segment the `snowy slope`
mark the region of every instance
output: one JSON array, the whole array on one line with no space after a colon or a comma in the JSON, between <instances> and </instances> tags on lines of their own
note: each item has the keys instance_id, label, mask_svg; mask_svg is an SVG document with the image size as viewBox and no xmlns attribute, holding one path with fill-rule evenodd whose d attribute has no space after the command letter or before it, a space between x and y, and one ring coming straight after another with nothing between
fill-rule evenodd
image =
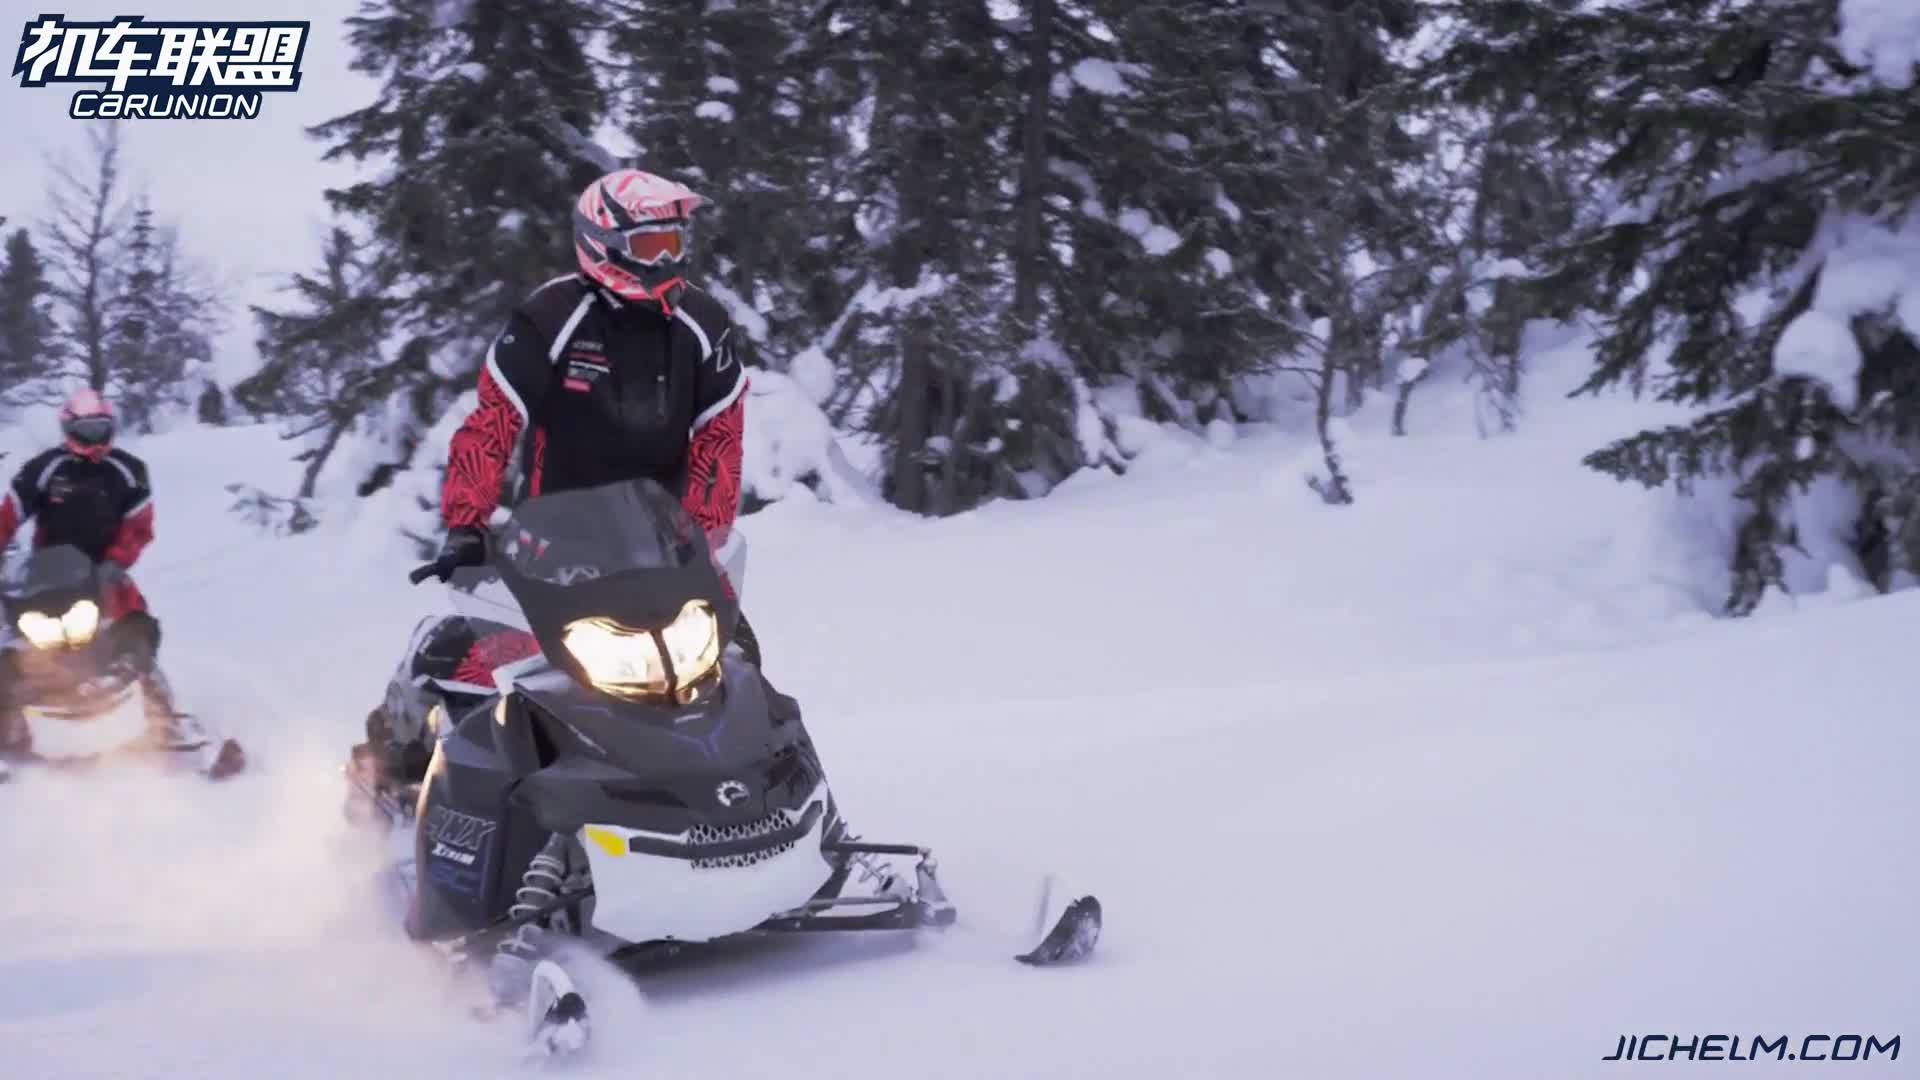
<instances>
[{"instance_id":1,"label":"snowy slope","mask_svg":"<svg viewBox=\"0 0 1920 1080\"><path fill-rule=\"evenodd\" d=\"M802 700L844 804L865 834L932 844L967 925L943 939L779 942L685 959L597 1002L599 1046L580 1076L1263 1077L1585 1077L1619 1073L1601 1060L1624 1032L1907 1035L1920 1000L1915 818L1912 627L1920 595L1813 603L1730 625L1699 614L1718 600L1711 537L1681 544L1666 527L1666 501L1580 470L1577 454L1640 419L1589 405L1529 422L1536 435L1486 442L1447 434L1457 417L1415 404L1415 437L1391 441L1363 423L1350 448L1359 504L1330 511L1302 485L1304 439L1273 431L1223 449L1172 439L1128 479L1081 478L1050 499L929 523L878 509L785 501L746 521L753 548L745 592L776 683ZM169 435L146 448L160 483L160 537L140 571L167 625L166 655L188 705L218 716L253 745L257 771L219 788L128 773L90 780L23 773L0 797L0 1073L10 1077L508 1077L506 1033L476 1028L442 994L433 966L376 921L360 855L340 827L337 767L417 614L441 604L431 588L407 588L405 546L346 523L295 540L264 540L223 514L228 479L280 485L291 471L264 430ZM1040 871L1067 869L1102 892L1109 928L1094 963L1048 972L1013 964L993 932L1020 925ZM1837 1069L1848 1076L1900 1076L1901 1062ZM1778 1074L1769 1064L1712 1066L1718 1075Z\"/></svg>"}]
</instances>

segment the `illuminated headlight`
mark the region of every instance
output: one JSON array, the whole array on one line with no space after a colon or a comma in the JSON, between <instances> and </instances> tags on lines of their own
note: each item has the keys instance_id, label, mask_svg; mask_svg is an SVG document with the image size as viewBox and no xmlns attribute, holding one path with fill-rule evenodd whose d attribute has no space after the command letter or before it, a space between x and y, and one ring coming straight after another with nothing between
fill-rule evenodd
<instances>
[{"instance_id":1,"label":"illuminated headlight","mask_svg":"<svg viewBox=\"0 0 1920 1080\"><path fill-rule=\"evenodd\" d=\"M569 624L562 633L563 642L595 687L617 695L672 694L676 697L713 670L719 658L719 636L717 616L705 601L690 601L669 625L656 630L635 630L602 618L579 619Z\"/></svg>"},{"instance_id":2,"label":"illuminated headlight","mask_svg":"<svg viewBox=\"0 0 1920 1080\"><path fill-rule=\"evenodd\" d=\"M40 612L25 612L18 617L17 625L21 633L33 647L41 649L57 648L65 644L82 645L92 641L98 628L99 610L93 601L84 599L77 602L58 619Z\"/></svg>"}]
</instances>

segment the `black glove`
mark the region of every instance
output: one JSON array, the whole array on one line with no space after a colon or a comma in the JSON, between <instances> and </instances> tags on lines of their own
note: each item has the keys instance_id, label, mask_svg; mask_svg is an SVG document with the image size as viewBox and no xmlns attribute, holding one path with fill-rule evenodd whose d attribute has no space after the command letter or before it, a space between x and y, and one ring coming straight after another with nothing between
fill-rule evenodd
<instances>
[{"instance_id":1,"label":"black glove","mask_svg":"<svg viewBox=\"0 0 1920 1080\"><path fill-rule=\"evenodd\" d=\"M483 565L487 557L486 535L478 526L457 526L448 530L435 564L441 568L443 575L448 575L458 568Z\"/></svg>"},{"instance_id":2,"label":"black glove","mask_svg":"<svg viewBox=\"0 0 1920 1080\"><path fill-rule=\"evenodd\" d=\"M484 532L478 526L456 526L449 530L443 542L438 562L450 569L484 564L486 560L486 540Z\"/></svg>"},{"instance_id":3,"label":"black glove","mask_svg":"<svg viewBox=\"0 0 1920 1080\"><path fill-rule=\"evenodd\" d=\"M416 585L432 576L445 583L454 571L462 567L484 565L487 553L485 533L477 526L457 526L450 528L444 540L439 554L434 561L418 568L409 575L409 579Z\"/></svg>"}]
</instances>

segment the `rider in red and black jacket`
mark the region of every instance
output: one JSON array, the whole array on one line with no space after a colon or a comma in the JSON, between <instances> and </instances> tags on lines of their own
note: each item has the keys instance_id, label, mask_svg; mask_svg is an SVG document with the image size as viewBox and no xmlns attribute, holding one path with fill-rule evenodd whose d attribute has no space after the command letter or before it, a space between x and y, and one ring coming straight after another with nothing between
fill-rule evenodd
<instances>
[{"instance_id":1,"label":"rider in red and black jacket","mask_svg":"<svg viewBox=\"0 0 1920 1080\"><path fill-rule=\"evenodd\" d=\"M478 404L453 436L442 490L441 513L448 530L437 564L445 568L479 564L485 559L484 527L500 498L508 464L517 450L525 467L517 488L526 497L647 477L676 492L717 551L732 529L740 494L746 374L736 353L735 327L722 304L684 279L690 215L705 199L679 183L630 168L600 177L576 200L573 232L579 271L547 282L514 307L487 353L478 377ZM418 780L426 765L431 695L419 688L430 682L478 694L491 692L491 668L536 647L522 633L457 617L430 617L415 628L405 660L367 722L368 741L355 749L389 780ZM759 645L743 616L734 634L750 662L760 665Z\"/></svg>"},{"instance_id":2,"label":"rider in red and black jacket","mask_svg":"<svg viewBox=\"0 0 1920 1080\"><path fill-rule=\"evenodd\" d=\"M158 668L159 624L128 572L154 538L154 507L147 466L139 457L113 445L116 425L112 406L95 390L84 388L71 394L59 413L64 442L27 460L0 497L0 552L31 522L34 548L71 544L106 570L102 614L111 621L117 658L127 662L166 713L172 710L172 694ZM9 711L10 660L0 661L0 722Z\"/></svg>"},{"instance_id":3,"label":"rider in red and black jacket","mask_svg":"<svg viewBox=\"0 0 1920 1080\"><path fill-rule=\"evenodd\" d=\"M718 549L732 527L739 502L746 374L736 355L734 325L724 306L683 277L689 216L705 200L681 184L630 168L606 175L585 190L576 202L573 233L580 272L549 281L513 309L478 375L478 404L453 437L442 495L442 517L449 529L443 553L453 562L477 562L484 549L481 530L498 499L507 462L518 447L526 466L521 488L527 496L645 477L681 494L683 504Z\"/></svg>"},{"instance_id":4,"label":"rider in red and black jacket","mask_svg":"<svg viewBox=\"0 0 1920 1080\"><path fill-rule=\"evenodd\" d=\"M59 412L64 442L31 458L19 469L0 500L0 549L4 549L29 520L34 523L33 547L71 545L114 570L103 613L111 619L147 611L143 596L126 574L154 537L154 513L147 467L137 456L114 446L115 420L110 404L94 390L84 388L72 394Z\"/></svg>"}]
</instances>

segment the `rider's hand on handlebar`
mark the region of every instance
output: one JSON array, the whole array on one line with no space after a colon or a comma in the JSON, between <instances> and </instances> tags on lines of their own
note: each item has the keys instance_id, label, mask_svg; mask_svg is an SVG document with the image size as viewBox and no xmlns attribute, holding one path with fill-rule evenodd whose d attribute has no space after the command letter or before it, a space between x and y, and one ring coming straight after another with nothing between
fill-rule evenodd
<instances>
[{"instance_id":1,"label":"rider's hand on handlebar","mask_svg":"<svg viewBox=\"0 0 1920 1080\"><path fill-rule=\"evenodd\" d=\"M486 560L486 536L478 526L456 526L448 530L439 555L433 562L417 568L409 577L415 585L429 577L435 577L444 583L453 572L461 567L483 565Z\"/></svg>"}]
</instances>

